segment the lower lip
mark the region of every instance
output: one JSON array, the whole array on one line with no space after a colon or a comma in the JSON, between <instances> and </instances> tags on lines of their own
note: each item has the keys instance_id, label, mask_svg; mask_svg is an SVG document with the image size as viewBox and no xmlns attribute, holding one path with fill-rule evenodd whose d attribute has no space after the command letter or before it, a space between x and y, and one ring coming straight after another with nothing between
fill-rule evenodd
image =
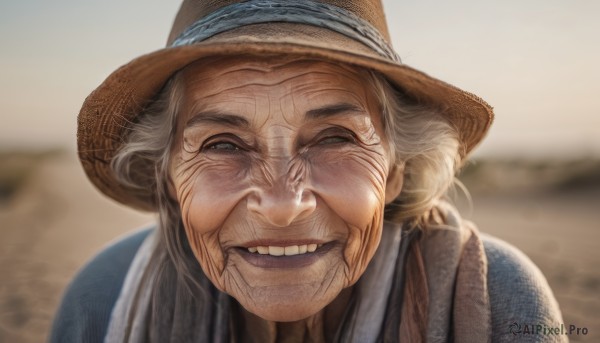
<instances>
[{"instance_id":1,"label":"lower lip","mask_svg":"<svg viewBox=\"0 0 600 343\"><path fill-rule=\"evenodd\" d=\"M326 243L315 251L314 252L288 256L274 256L266 254L252 253L248 252L247 249L241 248L234 249L249 263L257 267L273 269L274 268L300 268L308 266L314 263L321 258L332 249L333 245L332 243Z\"/></svg>"}]
</instances>

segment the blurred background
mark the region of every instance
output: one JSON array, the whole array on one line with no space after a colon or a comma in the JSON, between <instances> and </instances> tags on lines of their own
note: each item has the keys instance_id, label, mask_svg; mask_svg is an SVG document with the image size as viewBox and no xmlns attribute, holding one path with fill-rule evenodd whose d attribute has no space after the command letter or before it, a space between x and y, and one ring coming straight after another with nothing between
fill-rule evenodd
<instances>
[{"instance_id":1,"label":"blurred background","mask_svg":"<svg viewBox=\"0 0 600 343\"><path fill-rule=\"evenodd\" d=\"M563 311L564 323L588 328L587 336L570 337L572 341L600 342L600 254L598 244L600 236L600 80L600 20L600 2L593 0L542 0L516 1L459 0L450 2L384 0L393 43L405 63L484 98L495 107L496 120L486 141L480 146L460 177L473 198L473 207L459 199L463 214L477 223L481 231L500 237L524 251L544 272ZM88 182L79 165L75 152L76 117L84 98L115 69L135 57L163 46L180 2L176 1L142 0L117 1L29 0L0 2L0 276L0 342L43 342L65 286L81 266L112 239L154 221L154 216L125 208L102 196Z\"/></svg>"}]
</instances>

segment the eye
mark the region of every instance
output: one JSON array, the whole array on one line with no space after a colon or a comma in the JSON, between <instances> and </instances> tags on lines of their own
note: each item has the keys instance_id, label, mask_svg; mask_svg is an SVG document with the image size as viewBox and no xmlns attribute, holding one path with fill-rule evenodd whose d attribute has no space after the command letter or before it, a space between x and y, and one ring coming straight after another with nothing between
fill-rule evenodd
<instances>
[{"instance_id":1,"label":"eye","mask_svg":"<svg viewBox=\"0 0 600 343\"><path fill-rule=\"evenodd\" d=\"M235 153L248 150L248 146L238 137L232 134L219 134L208 138L202 145L200 149L201 152L210 153Z\"/></svg>"},{"instance_id":2,"label":"eye","mask_svg":"<svg viewBox=\"0 0 600 343\"><path fill-rule=\"evenodd\" d=\"M214 143L209 144L203 148L205 149L203 150L216 150L233 151L237 151L242 149L233 143L229 142L216 142Z\"/></svg>"},{"instance_id":3,"label":"eye","mask_svg":"<svg viewBox=\"0 0 600 343\"><path fill-rule=\"evenodd\" d=\"M343 127L339 126L334 126L336 127L331 127L319 133L314 139L315 143L314 144L318 146L337 145L342 145L348 143L356 143L356 136L353 131Z\"/></svg>"},{"instance_id":4,"label":"eye","mask_svg":"<svg viewBox=\"0 0 600 343\"><path fill-rule=\"evenodd\" d=\"M341 136L329 136L331 137L326 137L322 139L317 142L318 145L324 145L333 144L346 143L351 141L351 139L347 137Z\"/></svg>"}]
</instances>

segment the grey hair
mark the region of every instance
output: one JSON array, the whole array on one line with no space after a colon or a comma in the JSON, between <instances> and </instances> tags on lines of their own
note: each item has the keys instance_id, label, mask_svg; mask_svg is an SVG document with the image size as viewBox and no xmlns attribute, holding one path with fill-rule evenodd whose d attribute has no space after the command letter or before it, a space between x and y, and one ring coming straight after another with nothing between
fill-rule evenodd
<instances>
[{"instance_id":1,"label":"grey hair","mask_svg":"<svg viewBox=\"0 0 600 343\"><path fill-rule=\"evenodd\" d=\"M151 262L158 265L158 272L154 279L149 281L155 284L152 299L148 340L164 342L181 340L186 331L195 340L206 341L212 329L207 324L193 321L193 313L204 319L209 307L214 306L216 290L203 274L191 250L183 228L179 206L169 194L169 158L175 137L177 114L183 99L182 73L178 72L169 81L154 101L131 127L127 140L113 158L111 165L116 177L122 185L141 197L152 197L158 209L161 240ZM420 105L398 90L383 76L375 72L363 70L367 83L377 97L380 104L385 132L394 165L403 172L404 182L400 195L385 208L385 218L396 222L421 221L453 182L455 173L460 161L458 133L454 127L444 119L439 110Z\"/></svg>"},{"instance_id":2,"label":"grey hair","mask_svg":"<svg viewBox=\"0 0 600 343\"><path fill-rule=\"evenodd\" d=\"M177 124L177 114L183 101L184 90L181 73L176 73L166 84L157 96L156 100L147 107L137 122L132 124L127 141L111 160L111 167L120 183L139 198L150 198L157 207L160 233L159 245L151 257L150 264L158 267L152 280L149 271L143 274L140 287L149 282L154 284L151 297L151 309L148 315L149 324L144 341L154 342L207 341L210 334L221 335L225 333L212 331L209 321L196 321L195 318L209 318L215 302L213 295L217 293L214 287L203 274L189 246L182 223L178 203L169 195L169 168L171 148L175 139ZM134 311L129 316L125 341L127 341L133 327ZM134 301L134 310L138 305L138 300L142 293L140 288Z\"/></svg>"},{"instance_id":3,"label":"grey hair","mask_svg":"<svg viewBox=\"0 0 600 343\"><path fill-rule=\"evenodd\" d=\"M386 219L396 222L411 220L419 222L423 221L438 199L442 197L454 182L456 173L460 165L461 158L459 152L460 147L457 130L443 117L438 109L422 105L415 102L396 88L382 75L368 71L368 84L378 98L381 109L384 128L396 168L402 168L404 177L403 186L399 196L385 208Z\"/></svg>"}]
</instances>

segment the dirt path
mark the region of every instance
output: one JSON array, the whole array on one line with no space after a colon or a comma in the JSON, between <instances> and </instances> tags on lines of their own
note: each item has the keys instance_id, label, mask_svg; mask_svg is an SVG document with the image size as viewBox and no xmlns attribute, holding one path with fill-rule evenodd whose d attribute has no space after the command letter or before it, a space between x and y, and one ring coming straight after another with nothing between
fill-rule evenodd
<instances>
[{"instance_id":1,"label":"dirt path","mask_svg":"<svg viewBox=\"0 0 600 343\"><path fill-rule=\"evenodd\" d=\"M43 342L64 289L75 273L89 258L111 240L128 231L152 220L151 216L140 214L124 208L105 198L92 188L74 157L60 156L42 161L28 182L11 201L0 209L0 274L4 276L0 288L0 342Z\"/></svg>"},{"instance_id":2,"label":"dirt path","mask_svg":"<svg viewBox=\"0 0 600 343\"><path fill-rule=\"evenodd\" d=\"M565 325L574 325L588 328L588 336L570 336L571 342L600 342L600 269L597 265L600 261L600 248L597 244L600 240L600 192L556 195L550 194L537 194L514 196L509 195L494 197L474 197L475 211L472 218L482 230L511 243L526 253L545 275L561 308Z\"/></svg>"}]
</instances>

